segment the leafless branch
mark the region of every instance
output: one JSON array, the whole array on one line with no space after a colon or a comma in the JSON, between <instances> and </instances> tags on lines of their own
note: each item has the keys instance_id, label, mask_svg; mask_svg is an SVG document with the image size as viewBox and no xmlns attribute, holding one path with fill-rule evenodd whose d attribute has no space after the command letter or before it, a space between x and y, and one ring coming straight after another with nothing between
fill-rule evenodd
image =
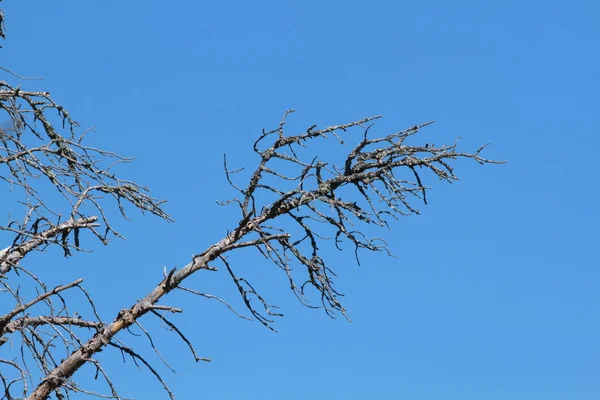
<instances>
[{"instance_id":1,"label":"leafless branch","mask_svg":"<svg viewBox=\"0 0 600 400\"><path fill-rule=\"evenodd\" d=\"M81 279L49 290L31 267L24 264L24 258L34 250L43 251L49 248L60 248L66 257L85 248L81 243L95 237L106 245L111 236L121 237L106 207L115 206L125 219L129 210L137 209L171 222L170 216L163 210L163 202L152 197L145 186L117 176L115 166L133 161L116 153L88 146L86 140L87 131L82 132L66 110L52 99L47 91L30 91L0 80L0 120L0 163L0 190L5 201L13 200L12 213L0 223L1 240L6 242L0 245L0 346L4 352L12 352L16 359L0 361L0 380L5 398L28 397L31 383L51 372L71 353L82 346L89 337L88 331L96 332L104 328L91 295L81 286ZM72 392L89 393L68 379L61 379L60 384L51 390L60 399ZM88 357L85 362L96 363L98 370L105 378L114 398L118 398L113 386L95 359ZM0 66L1 70L20 80L29 79ZM0 9L0 38L4 37L4 14ZM154 309L167 309L161 305L153 305ZM90 314L92 319L83 318L81 314ZM14 395L20 389L24 392L18 396ZM175 312L178 308L172 307L168 310Z\"/></svg>"},{"instance_id":2,"label":"leafless branch","mask_svg":"<svg viewBox=\"0 0 600 400\"><path fill-rule=\"evenodd\" d=\"M129 327L148 312L155 313L188 344L197 360L190 342L178 330L155 311L159 300L193 274L202 270L217 271L212 262L223 263L247 308L258 321L272 329L273 317L280 316L245 278L239 276L225 256L233 250L254 248L286 273L291 289L304 304L312 308L309 298L315 294L326 313L332 317L337 312L346 313L340 301L341 294L334 287L335 272L319 251L327 237L320 233L329 228L334 234L336 247L344 240L353 245L357 256L360 250L388 252L387 245L382 239L369 239L361 231L359 225L366 224L387 227L389 219L418 213L414 200L424 200L428 188L423 184L425 173L448 182L458 179L450 162L460 158L471 159L480 164L501 163L481 157L482 148L473 153L459 152L456 145L410 145L405 142L428 123L381 137L371 138L368 124L380 117L365 118L351 123L318 129L314 126L299 135L286 135L284 128L289 111L275 130L263 132L253 147L260 161L244 190L232 181L232 171L225 165L227 179L242 197L227 203L237 205L241 220L225 237L196 256L186 266L171 271L150 293L130 307L120 311L112 323L106 325L48 374L28 399L43 399L67 380L94 354L109 344L114 346L113 339L118 332ZM363 136L337 165L314 158L308 162L300 160L298 149L315 140L326 140L329 135L342 145L352 141L352 136L346 137L351 130L362 130ZM298 169L298 175L282 174L270 166L273 160L288 163L288 167ZM293 189L279 190L277 180L296 183ZM259 204L256 200L266 193L276 198L268 204ZM303 267L305 274L292 273L292 264ZM116 346L139 361L139 356L130 349ZM295 224L297 229L284 229L282 222ZM142 361L159 380L164 383L156 371ZM350 197L348 188L355 191L355 198Z\"/></svg>"},{"instance_id":3,"label":"leafless branch","mask_svg":"<svg viewBox=\"0 0 600 400\"><path fill-rule=\"evenodd\" d=\"M10 190L22 197L21 203L24 210L24 217L20 220L12 219L5 225L0 225L0 230L16 233L11 248L12 258L20 258L14 251L18 246L26 252L41 245L56 244L63 248L65 255L70 255L72 249L80 250L80 231L88 230L106 245L109 233L121 237L108 220L101 203L104 196L113 198L121 214L126 217L125 203L169 221L170 217L161 208L162 203L149 195L147 188L134 182L118 178L111 170L115 165L132 161L115 153L84 145L85 133L78 134L78 125L63 107L53 101L47 92L22 90L0 81L0 110L6 113L10 122L0 129L0 179L9 185ZM0 274L5 274L13 261L10 256L1 260ZM35 243L24 248L25 242L34 239ZM58 196L50 196L48 190L55 190Z\"/></svg>"},{"instance_id":4,"label":"leafless branch","mask_svg":"<svg viewBox=\"0 0 600 400\"><path fill-rule=\"evenodd\" d=\"M331 244L340 251L345 243L353 247L357 263L362 251L391 253L383 239L367 237L365 226L386 227L402 216L419 214L418 202L426 203L430 179L455 182L454 161L467 158L480 164L501 163L480 156L486 145L473 152L461 152L455 145L411 145L408 140L431 122L382 136L372 136L373 124L380 115L319 129L316 124L301 133L287 134L286 123L293 110L287 111L275 129L261 132L253 147L259 165L247 176L245 168L230 168L228 158L223 159L225 178L237 196L219 204L236 207L240 219L223 238L196 255L184 267L165 270L162 279L146 296L118 312L111 323L102 321L91 293L83 289L81 278L52 289L22 260L33 251L60 248L65 256L85 249L81 242L91 237L106 245L111 236L121 237L105 207L115 206L126 219L128 209L136 209L172 221L162 207L163 202L152 197L145 186L116 176L115 167L133 160L86 144L86 135L66 110L45 91L27 90L0 80L0 112L7 122L0 125L0 185L7 199L15 197L16 210L0 226L0 234L10 239L0 247L0 382L3 399L46 399L52 395L62 400L74 393L122 400L109 376L95 355L106 348L116 349L152 374L173 400L174 396L158 369L139 351L124 343L120 331L133 333L135 324L148 339L149 346L168 367L150 332L140 322L148 312L158 317L163 325L185 343L196 361L211 361L198 355L190 339L164 314L184 312L179 308L158 303L172 290L179 289L207 299L220 301L239 317L246 319L222 298L182 286L183 281L199 271L217 272L222 265L252 317L273 331L275 318L284 315L261 294L260 282L251 283L246 272L252 266L228 256L234 251L255 251L283 272L286 284L301 303L310 308L322 308L328 316L347 315L334 281L338 268L322 249ZM72 377L85 364L92 365L108 387L109 395L81 388ZM331 154L305 156L312 142L331 141ZM28 80L7 68L0 67L11 79ZM5 38L4 13L0 8L0 38ZM331 160L334 148L344 153L339 160Z\"/></svg>"}]
</instances>

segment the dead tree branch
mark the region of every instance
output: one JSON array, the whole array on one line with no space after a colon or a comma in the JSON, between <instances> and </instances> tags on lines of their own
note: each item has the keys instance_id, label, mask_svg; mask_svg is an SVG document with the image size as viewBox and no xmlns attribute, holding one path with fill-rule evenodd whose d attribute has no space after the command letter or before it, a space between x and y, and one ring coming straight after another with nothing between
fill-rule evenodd
<instances>
[{"instance_id":1,"label":"dead tree branch","mask_svg":"<svg viewBox=\"0 0 600 400\"><path fill-rule=\"evenodd\" d=\"M347 314L334 283L336 266L326 259L323 249L330 243L340 250L343 243L352 245L357 263L360 251L389 252L385 240L367 237L365 226L389 227L389 223L402 216L420 213L415 202L427 203L428 181L432 178L448 182L456 180L453 163L459 159L469 159L481 164L500 163L480 156L485 146L471 153L458 151L457 145L410 145L408 140L429 123L379 137L371 136L370 129L377 116L319 129L315 125L300 133L290 135L285 129L288 111L275 129L262 132L252 147L259 161L256 169L239 184L236 178L245 173L244 169L230 169L224 157L225 177L237 195L221 204L235 206L240 219L224 237L193 257L187 265L164 273L163 279L144 297L128 308L121 309L111 323L101 321L92 296L81 285L81 278L51 289L21 261L33 251L59 247L66 257L82 249L83 231L106 245L111 236L121 237L104 210L112 203L125 219L127 208L140 209L170 222L170 217L162 208L163 202L152 197L145 186L116 176L114 166L132 161L115 153L88 146L85 137L67 111L45 91L29 90L0 81L0 111L8 122L0 126L0 181L7 198L14 197L17 207L0 226L1 241L9 238L0 248L0 345L3 351L0 361L0 382L4 398L46 399L52 395L62 400L74 393L121 399L107 372L94 355L106 348L114 348L149 370L171 398L175 398L158 369L136 349L123 343L119 331L140 329L161 361L166 364L149 332L142 326L140 318L150 312L159 318L164 328L174 332L186 345L196 361L211 361L198 355L190 339L164 314L183 312L180 308L158 303L174 288L221 302L238 316L246 319L220 297L181 286L183 281L198 271L216 271L223 265L251 316L270 329L281 313L241 271L250 267L246 264L235 265L231 251L256 251L283 272L287 285L302 304L311 308L322 308L330 316ZM92 392L77 385L72 376L86 363L96 368L96 377L104 380L110 394ZM338 160L303 155L311 143L328 139L338 145L344 156ZM4 15L0 8L0 38L5 38ZM27 79L1 66L0 71L20 80ZM5 356L14 349L15 357Z\"/></svg>"},{"instance_id":2,"label":"dead tree branch","mask_svg":"<svg viewBox=\"0 0 600 400\"><path fill-rule=\"evenodd\" d=\"M228 252L241 248L255 248L286 273L291 289L304 304L311 306L310 299L315 294L324 310L332 317L336 311L346 315L333 281L335 275L332 268L320 254L320 245L325 240L314 227L314 223L330 227L335 234L335 245L344 240L354 245L357 256L359 250L388 251L385 241L367 238L356 226L363 223L386 227L390 219L419 212L412 203L416 199L424 200L428 188L423 184L425 172L447 182L458 179L450 163L457 159L471 159L480 164L501 163L481 157L485 145L473 153L457 151L456 144L439 146L432 145L412 146L405 141L429 123L377 138L370 138L368 123L380 117L366 118L346 124L317 129L313 126L304 133L297 135L286 135L284 128L288 112L277 128L262 134L254 145L254 150L260 160L245 189L233 183L231 170L226 166L226 177L241 196L226 203L238 205L241 220L224 238L192 258L191 262L180 269L172 271L149 293L131 307L121 310L112 323L106 325L48 374L28 399L44 399L66 381L97 352L112 343L117 333L131 326L146 313L153 310L160 299L182 283L188 277L201 270L215 270L214 262L224 263L251 315L270 328L273 317L278 315L246 279L237 275L225 257ZM339 166L318 160L304 161L297 156L297 150L313 140L325 140L330 135L342 144L351 140L342 137L357 129L362 131L362 139L347 153ZM295 176L285 175L270 166L273 160L283 161L299 171ZM277 188L277 179L295 183L295 188L283 191ZM296 225L297 229L294 236L280 224L286 221ZM300 278L292 272L292 264L302 266L305 274ZM265 194L275 196L275 200L267 204L259 203ZM344 188L355 190L355 198L349 197ZM130 350L119 347L122 351L139 360ZM268 139L272 142L260 148ZM408 177L403 175L402 171L409 171ZM259 309L253 301L258 301Z\"/></svg>"},{"instance_id":3,"label":"dead tree branch","mask_svg":"<svg viewBox=\"0 0 600 400\"><path fill-rule=\"evenodd\" d=\"M30 267L23 264L23 259L34 250L41 251L54 247L61 249L65 256L84 249L82 242L94 237L106 245L111 236L121 237L105 211L106 207L115 206L126 219L128 210L135 209L155 215L164 220L172 221L163 208L163 202L152 197L146 187L135 182L123 179L114 172L116 166L133 160L111 152L88 146L86 140L87 131L82 131L66 110L52 99L47 91L27 90L0 80L0 116L0 150L0 190L3 204L11 203L9 211L0 226L0 276L0 346L4 352L0 362L0 377L4 398L26 398L29 394L30 384L59 366L63 359L86 342L79 335L89 339L88 330L98 331L104 327L91 296L81 285L81 279L49 289ZM64 381L53 391L59 399L73 391L86 393L72 382ZM8 73L11 79L27 79L1 66L0 73ZM114 387L99 365L95 364L115 397ZM4 38L4 13L0 8L0 38ZM4 359L11 350L16 358ZM91 319L82 318L82 314L92 315ZM91 357L87 362L96 363Z\"/></svg>"}]
</instances>

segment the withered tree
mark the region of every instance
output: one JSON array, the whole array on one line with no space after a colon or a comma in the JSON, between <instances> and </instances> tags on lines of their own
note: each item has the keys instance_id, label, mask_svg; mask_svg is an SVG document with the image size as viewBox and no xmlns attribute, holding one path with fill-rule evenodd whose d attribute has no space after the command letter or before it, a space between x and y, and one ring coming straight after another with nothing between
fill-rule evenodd
<instances>
[{"instance_id":1,"label":"withered tree","mask_svg":"<svg viewBox=\"0 0 600 400\"><path fill-rule=\"evenodd\" d=\"M93 294L86 291L80 279L74 279L56 287L49 287L36 276L36 266L29 266L22 260L34 251L58 248L67 256L84 249L94 237L105 245L110 236L119 236L104 210L116 205L124 217L126 204L170 221L160 202L151 196L143 185L120 178L111 172L111 166L131 161L114 153L85 145L85 135L65 109L54 101L47 92L22 90L17 86L0 80L0 107L4 124L0 128L0 175L2 196L17 200L21 215L5 215L6 221L0 223L0 232L11 239L0 247L0 373L2 399L45 399L53 396L61 400L73 393L99 394L78 385L76 372L85 364L91 364L108 385L103 397L120 398L110 376L94 355L109 348L146 367L161 383L170 397L174 397L161 375L142 354L141 350L125 345L119 337L124 329L136 325L151 339L140 323L143 316L160 319L167 328L175 331L186 344L197 361L207 360L197 355L192 344L166 315L182 311L177 307L161 304L161 299L173 290L183 290L208 298L223 300L184 286L184 281L194 273L219 271L230 277L249 313L271 330L273 319L281 314L228 262L228 254L239 249L250 248L282 271L292 292L305 306L322 309L329 315L346 314L333 280L335 276L332 260L325 260L320 251L327 239L337 247L344 242L352 246L357 258L361 250L388 252L385 241L369 238L363 233L365 225L388 227L388 223L404 215L419 214L414 201L426 202L425 179L457 180L452 164L458 158L470 159L480 164L498 163L480 156L484 146L473 152L460 152L455 145L410 145L407 140L427 124L378 137L371 134L370 129L377 116L325 128L311 127L300 133L288 133L285 128L287 113L275 129L261 132L252 148L259 163L243 185L224 159L224 176L237 193L237 197L222 203L239 213L239 221L221 240L206 247L180 268L162 272L164 278L140 300L116 312L113 320L102 320L96 311ZM345 150L345 157L336 163L320 157L305 158L306 150L314 141L326 141ZM5 74L16 80L21 78L4 70ZM0 36L4 36L1 13Z\"/></svg>"}]
</instances>

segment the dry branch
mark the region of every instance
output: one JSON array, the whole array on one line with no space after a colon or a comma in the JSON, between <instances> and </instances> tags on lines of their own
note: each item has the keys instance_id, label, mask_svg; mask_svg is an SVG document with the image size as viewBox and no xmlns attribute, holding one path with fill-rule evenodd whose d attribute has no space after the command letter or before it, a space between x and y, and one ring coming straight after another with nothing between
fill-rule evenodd
<instances>
[{"instance_id":1,"label":"dry branch","mask_svg":"<svg viewBox=\"0 0 600 400\"><path fill-rule=\"evenodd\" d=\"M100 330L104 325L97 313L92 297L80 286L81 280L51 289L28 267L23 264L23 259L34 250L43 251L50 247L59 247L67 257L74 251L84 250L83 241L95 237L106 245L111 236L120 237L104 208L114 205L124 218L128 208L148 212L168 221L170 217L162 208L162 202L152 197L147 188L135 182L120 178L113 172L115 165L129 163L132 159L86 145L86 134L90 131L81 131L65 109L51 98L49 92L26 90L0 80L0 191L3 202L13 198L12 213L4 217L0 223L0 258L0 346L4 352L0 359L0 383L3 387L4 398L12 399L19 386L22 390L21 398L29 395L30 383L37 381L39 374L45 375L61 364L62 359L82 345L79 334L89 338L88 329ZM58 398L73 390L80 391L74 383L65 381L55 392ZM0 37L4 37L3 13L0 9ZM18 361L3 356L13 349ZM20 79L19 75L0 66L0 70ZM83 319L79 313L92 314L94 319ZM109 387L113 387L107 376L102 372Z\"/></svg>"},{"instance_id":2,"label":"dry branch","mask_svg":"<svg viewBox=\"0 0 600 400\"><path fill-rule=\"evenodd\" d=\"M285 116L278 128L262 134L253 148L261 160L244 190L232 182L232 172L226 168L227 179L241 195L226 204L236 204L240 212L240 222L222 239L194 257L191 262L180 269L171 271L149 294L129 308L121 310L113 322L108 324L48 374L31 395L29 399L44 399L66 381L97 352L113 342L117 333L131 326L145 314L154 310L160 299L181 284L188 277L200 270L216 270L215 261L224 264L247 307L254 317L266 326L271 327L272 317L279 315L263 298L246 279L237 275L226 258L227 253L240 248L255 248L286 272L292 290L303 303L311 306L307 288L312 288L325 311L330 315L345 311L333 282L335 275L332 269L320 254L319 242L323 240L309 221L316 221L329 226L335 231L336 243L343 239L353 244L356 250L387 251L386 243L366 238L356 226L361 223L387 226L387 219L418 212L411 203L412 199L424 199L427 189L423 184L423 172L428 171L442 180L450 181L458 179L450 162L459 158L471 159L481 164L498 162L480 156L483 147L473 153L458 152L455 146L412 146L405 143L406 139L415 134L425 125L417 126L379 138L370 138L367 123L380 117L365 118L351 123L318 130L313 127L301 134L288 136L284 133ZM296 147L305 146L309 141L326 139L329 135L344 143L342 136L353 128L362 130L362 139L346 156L342 165L336 166L317 160L303 161L296 154ZM269 167L273 159L285 161L299 170L296 176L284 175ZM264 183L266 173L272 178L295 182L296 188L282 192L271 184ZM296 224L302 236L295 238L276 223L285 219ZM363 208L356 199L338 196L342 187L354 188L357 196L367 208ZM261 191L276 195L278 199L268 204L258 204ZM292 271L292 264L304 266L305 278L298 278ZM413 179L400 178L401 170L408 170ZM271 142L261 149L260 145L270 138Z\"/></svg>"},{"instance_id":3,"label":"dry branch","mask_svg":"<svg viewBox=\"0 0 600 400\"><path fill-rule=\"evenodd\" d=\"M216 271L223 265L251 315L271 330L275 318L282 315L238 270L228 257L232 251L253 249L284 272L289 287L302 304L311 308L323 308L328 315L347 314L334 283L334 266L321 254L328 234L333 233L333 243L339 250L343 242L353 245L357 263L361 250L390 252L383 240L365 236L365 224L389 228L389 222L402 216L419 213L414 201L427 202L425 182L433 177L450 182L457 179L452 164L457 158L471 159L480 164L499 163L480 156L484 146L472 153L458 151L456 145L410 145L406 141L429 123L379 137L371 137L370 129L377 116L320 129L315 125L300 133L290 135L284 130L290 111L286 113L276 129L262 132L252 148L260 161L244 185L235 182L244 169L230 169L224 157L225 178L236 192L236 197L220 204L234 206L240 214L240 221L220 240L193 257L187 265L164 273L162 281L143 298L128 308L121 309L111 323L103 322L98 314L93 298L81 285L81 279L51 289L21 262L32 251L58 246L66 256L83 249L81 232L88 232L106 245L110 235L120 237L103 209L112 203L126 219L126 206L170 220L159 201L152 197L145 186L115 176L114 165L130 162L128 157L85 145L86 132L81 132L66 110L43 91L29 91L0 80L0 112L6 115L9 122L0 127L0 184L17 197L22 216L9 215L7 222L0 225L0 232L11 239L0 247L0 346L4 352L15 348L16 357L0 356L0 381L4 398L46 399L52 395L61 400L73 393L121 399L112 381L95 354L106 348L114 348L149 370L170 397L174 396L160 372L141 352L123 343L117 334L134 326L140 329L161 361L165 363L150 333L141 324L141 317L149 313L155 316L187 346L196 361L211 361L198 355L190 339L165 313L182 313L180 308L159 304L161 298L176 289L221 302L238 316L247 319L220 297L181 286L183 281L198 271ZM345 156L339 162L300 155L311 142L329 139L343 147ZM104 380L111 394L101 394L79 387L72 376L86 363L96 367L96 377ZM0 8L0 38L4 38L4 15ZM0 68L14 78L26 79L4 68ZM24 279L28 290L21 290Z\"/></svg>"}]
</instances>

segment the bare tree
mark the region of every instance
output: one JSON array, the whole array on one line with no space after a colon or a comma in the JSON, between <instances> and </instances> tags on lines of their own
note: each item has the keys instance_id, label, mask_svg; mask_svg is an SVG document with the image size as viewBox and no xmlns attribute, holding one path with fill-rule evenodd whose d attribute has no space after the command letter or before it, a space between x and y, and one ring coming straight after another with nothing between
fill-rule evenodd
<instances>
[{"instance_id":1,"label":"bare tree","mask_svg":"<svg viewBox=\"0 0 600 400\"><path fill-rule=\"evenodd\" d=\"M138 350L124 344L117 335L135 324L148 336L150 345L154 347L150 334L140 324L141 317L148 314L161 320L168 329L174 330L189 348L195 359L201 361L190 341L165 315L182 312L179 308L160 304L160 300L171 291L180 290L224 302L215 296L183 286L185 280L196 272L221 270L230 277L249 313L269 329L280 314L228 260L229 253L245 248L253 249L285 274L290 289L301 303L311 308L321 308L330 316L346 313L335 285L333 265L320 254L328 240L340 249L343 242L352 245L358 262L360 250L389 252L385 240L368 238L364 233L364 225L388 227L388 223L404 215L419 214L414 201L426 201L425 177L451 182L458 179L451 164L458 158L470 159L480 164L499 163L480 156L485 145L473 152L460 152L455 145L410 145L407 140L428 123L379 137L369 134L376 116L324 128L313 126L300 133L290 134L284 129L289 110L275 129L260 134L253 147L259 163L243 185L234 178L243 170L231 170L224 158L225 178L237 193L236 197L220 204L233 207L239 214L239 221L223 238L192 257L187 265L164 272L164 278L139 301L119 311L114 321L103 321L97 313L93 296L85 290L80 278L50 289L36 275L36 271L24 266L23 259L32 252L57 247L67 256L84 249L82 242L95 238L105 245L111 235L120 237L104 211L114 203L124 217L127 204L170 222L170 217L141 184L119 178L111 170L114 165L131 161L114 153L85 145L86 132L81 130L63 107L53 101L48 92L26 91L2 81L0 85L0 108L9 121L0 130L0 178L19 202L22 216L10 216L0 229L13 238L0 253L0 348L11 345L19 356L12 359L0 357L0 376L4 398L45 399L52 395L60 400L72 393L99 394L79 386L74 379L75 372L86 364L92 365L107 384L108 392L103 397L120 398L109 374L94 356L103 349L112 348L147 368L163 386L169 396L174 397L158 370ZM317 157L304 158L311 142L328 141L345 149L345 157L336 163ZM0 12L0 37L4 34ZM93 315L94 319L84 319L80 315Z\"/></svg>"}]
</instances>

